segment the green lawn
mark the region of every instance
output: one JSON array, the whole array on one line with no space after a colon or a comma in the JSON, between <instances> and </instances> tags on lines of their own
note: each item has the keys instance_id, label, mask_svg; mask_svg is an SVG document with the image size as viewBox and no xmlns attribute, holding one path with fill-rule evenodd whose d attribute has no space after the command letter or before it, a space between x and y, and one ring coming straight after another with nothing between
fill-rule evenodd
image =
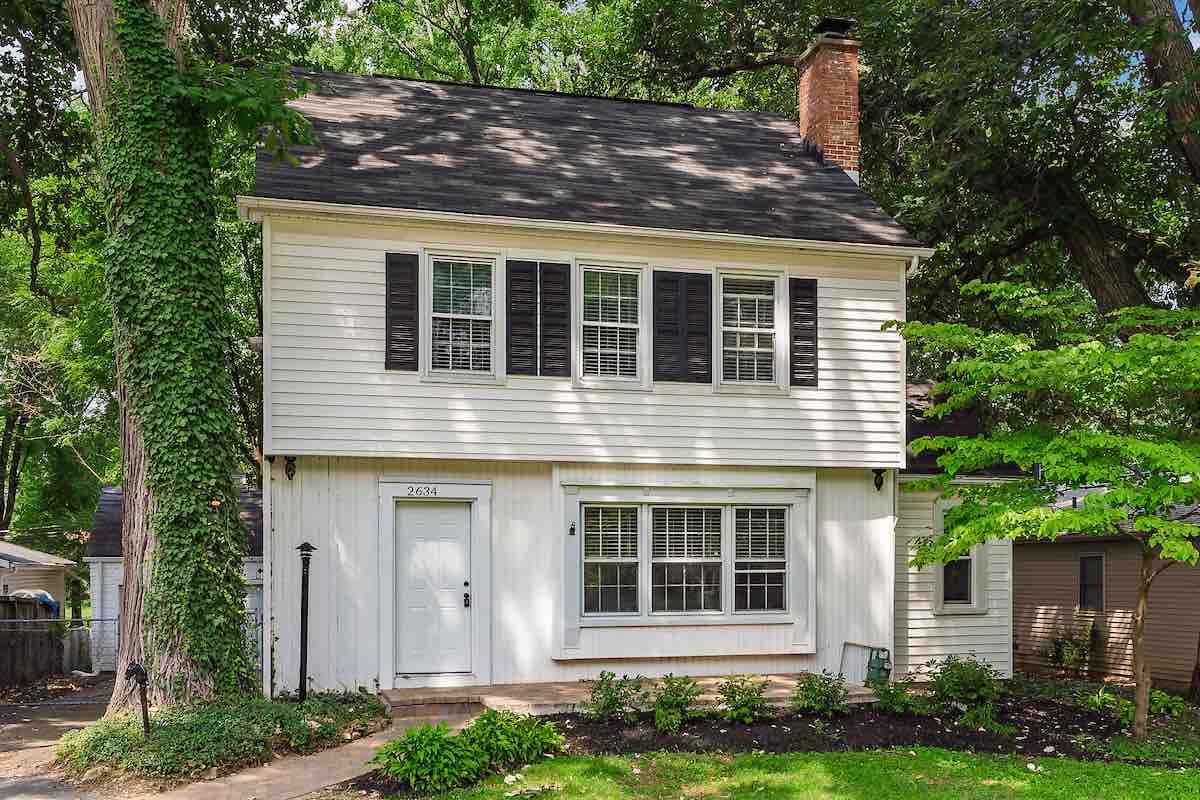
<instances>
[{"instance_id":1,"label":"green lawn","mask_svg":"<svg viewBox=\"0 0 1200 800\"><path fill-rule=\"evenodd\" d=\"M561 783L561 791L551 788L535 796L552 800L643 800L690 799L777 800L924 800L1027 798L1074 800L1156 799L1187 800L1200 797L1200 772L1058 759L1036 759L1040 772L1029 770L1030 759L983 756L933 749L862 753L714 756L678 754L648 754L636 757L590 757L558 758L522 770L520 780L510 785L497 776L478 786L441 796L445 800L503 800L516 790ZM321 800L361 800L361 793L354 791L321 795Z\"/></svg>"}]
</instances>

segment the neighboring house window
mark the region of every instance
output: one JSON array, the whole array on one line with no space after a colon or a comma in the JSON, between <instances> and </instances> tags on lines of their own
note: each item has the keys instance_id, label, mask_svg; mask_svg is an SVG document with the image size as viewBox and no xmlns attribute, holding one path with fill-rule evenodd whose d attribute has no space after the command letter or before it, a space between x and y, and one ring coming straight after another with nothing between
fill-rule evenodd
<instances>
[{"instance_id":1,"label":"neighboring house window","mask_svg":"<svg viewBox=\"0 0 1200 800\"><path fill-rule=\"evenodd\" d=\"M1079 609L1084 610L1101 611L1104 606L1104 561L1103 556L1097 555L1090 555L1079 558Z\"/></svg>"},{"instance_id":2,"label":"neighboring house window","mask_svg":"<svg viewBox=\"0 0 1200 800\"><path fill-rule=\"evenodd\" d=\"M721 312L722 378L727 382L775 383L776 341L775 302L775 281L771 279L748 279L724 277L722 281Z\"/></svg>"},{"instance_id":3,"label":"neighboring house window","mask_svg":"<svg viewBox=\"0 0 1200 800\"><path fill-rule=\"evenodd\" d=\"M639 510L637 506L589 506L584 508L583 517L584 579L584 612L591 614L622 614L638 612L639 530L638 522Z\"/></svg>"},{"instance_id":4,"label":"neighboring house window","mask_svg":"<svg viewBox=\"0 0 1200 800\"><path fill-rule=\"evenodd\" d=\"M787 516L785 508L735 508L734 514L735 565L734 582L734 611L780 611L786 609L787 563Z\"/></svg>"},{"instance_id":5,"label":"neighboring house window","mask_svg":"<svg viewBox=\"0 0 1200 800\"><path fill-rule=\"evenodd\" d=\"M721 589L722 577L722 510L718 508L672 507L654 507L652 511L652 610L656 612L683 612L720 611L722 607Z\"/></svg>"},{"instance_id":6,"label":"neighboring house window","mask_svg":"<svg viewBox=\"0 0 1200 800\"><path fill-rule=\"evenodd\" d=\"M968 604L972 602L972 557L962 557L943 565L943 580L942 601L946 604Z\"/></svg>"},{"instance_id":7,"label":"neighboring house window","mask_svg":"<svg viewBox=\"0 0 1200 800\"><path fill-rule=\"evenodd\" d=\"M489 262L436 258L432 260L431 367L436 371L491 372L492 368L493 265Z\"/></svg>"},{"instance_id":8,"label":"neighboring house window","mask_svg":"<svg viewBox=\"0 0 1200 800\"><path fill-rule=\"evenodd\" d=\"M582 374L589 377L638 378L639 325L640 320L639 272L583 268L582 358Z\"/></svg>"}]
</instances>

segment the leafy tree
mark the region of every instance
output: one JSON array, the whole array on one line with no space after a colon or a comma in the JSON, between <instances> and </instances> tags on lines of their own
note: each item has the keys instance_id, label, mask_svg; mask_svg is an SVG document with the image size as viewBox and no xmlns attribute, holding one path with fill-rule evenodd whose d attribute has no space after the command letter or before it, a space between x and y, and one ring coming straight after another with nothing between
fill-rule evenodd
<instances>
[{"instance_id":1,"label":"leafy tree","mask_svg":"<svg viewBox=\"0 0 1200 800\"><path fill-rule=\"evenodd\" d=\"M990 539L1052 539L1067 533L1122 536L1137 544L1142 552L1132 630L1137 697L1134 736L1145 738L1152 674L1145 648L1145 631L1151 587L1159 574L1177 564L1197 565L1200 529L1200 312L1133 308L1102 315L1089 300L1064 290L1049 295L1019 284L975 284L967 285L966 292L984 297L1017 324L1017 330L986 330L961 324L911 322L897 325L911 347L936 355L948 363L945 380L934 388L938 402L927 412L934 417L967 407L981 410L989 431L977 437L927 437L913 442L914 451L936 450L942 474L913 486L957 494L964 502L947 513L944 535L919 542L913 564L945 563ZM1017 464L1027 477L994 485L950 486L954 478L999 464ZM1059 501L1066 491L1083 498L1075 505Z\"/></svg>"}]
</instances>

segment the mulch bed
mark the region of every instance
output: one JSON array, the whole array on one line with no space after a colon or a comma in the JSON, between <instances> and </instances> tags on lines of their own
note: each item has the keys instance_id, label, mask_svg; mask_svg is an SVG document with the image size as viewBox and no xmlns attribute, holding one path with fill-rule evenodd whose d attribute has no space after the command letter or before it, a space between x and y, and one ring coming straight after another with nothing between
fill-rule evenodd
<instances>
[{"instance_id":1,"label":"mulch bed","mask_svg":"<svg viewBox=\"0 0 1200 800\"><path fill-rule=\"evenodd\" d=\"M65 675L47 677L28 685L13 687L0 687L0 704L24 705L33 704L85 695L89 697L94 694L101 695L100 691L88 691L94 689L99 690L106 686L111 687L112 675L87 676ZM105 695L103 701L108 702Z\"/></svg>"},{"instance_id":2,"label":"mulch bed","mask_svg":"<svg viewBox=\"0 0 1200 800\"><path fill-rule=\"evenodd\" d=\"M828 720L782 712L775 718L746 726L712 718L690 721L678 735L659 734L648 716L635 726L593 721L575 714L552 717L567 740L570 755L615 755L662 751L707 753L860 751L902 747L927 746L974 752L1098 759L1104 756L1081 746L1084 738L1105 740L1121 733L1120 725L1109 716L1084 708L1048 700L1033 702L1028 698L1008 695L997 700L997 722L1017 728L1011 736L958 725L957 715L897 717L859 706L848 715Z\"/></svg>"}]
</instances>

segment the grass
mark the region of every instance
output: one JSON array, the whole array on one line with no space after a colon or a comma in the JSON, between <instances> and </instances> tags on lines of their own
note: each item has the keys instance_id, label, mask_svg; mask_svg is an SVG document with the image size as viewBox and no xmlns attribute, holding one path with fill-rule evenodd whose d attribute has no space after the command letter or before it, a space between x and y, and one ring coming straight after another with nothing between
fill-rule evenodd
<instances>
[{"instance_id":1,"label":"grass","mask_svg":"<svg viewBox=\"0 0 1200 800\"><path fill-rule=\"evenodd\" d=\"M192 779L210 773L220 774L271 760L276 753L309 753L373 731L386 714L384 706L375 696L365 693L322 693L312 695L303 703L252 697L152 710L150 736L143 736L139 713L131 712L104 718L82 730L70 732L60 740L56 754L57 762L72 774L81 775L97 767L141 778L176 780Z\"/></svg>"},{"instance_id":2,"label":"grass","mask_svg":"<svg viewBox=\"0 0 1200 800\"><path fill-rule=\"evenodd\" d=\"M477 786L438 796L444 800L500 800L513 796L533 796L534 787L551 785L538 796L554 800L661 800L680 798L687 800L880 800L1023 799L1076 800L1172 798L1178 800L1200 799L1200 773L1194 770L1174 770L1095 762L984 756L934 749L856 753L721 756L717 755L657 754L623 757L581 757L552 759L521 771L519 780L511 785L496 776ZM356 790L320 794L320 800L361 800L362 795ZM1029 770L1031 762L1041 771Z\"/></svg>"}]
</instances>

